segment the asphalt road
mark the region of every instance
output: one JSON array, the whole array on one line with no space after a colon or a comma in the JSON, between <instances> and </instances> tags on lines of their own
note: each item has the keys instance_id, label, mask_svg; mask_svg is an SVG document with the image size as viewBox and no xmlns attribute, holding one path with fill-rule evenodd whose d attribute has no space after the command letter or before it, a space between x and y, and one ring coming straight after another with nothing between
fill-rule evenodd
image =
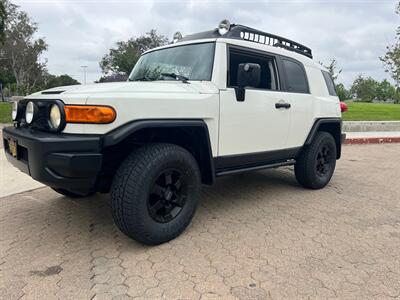
<instances>
[{"instance_id":1,"label":"asphalt road","mask_svg":"<svg viewBox=\"0 0 400 300\"><path fill-rule=\"evenodd\" d=\"M63 197L47 188L0 198L0 299L128 299L133 298L198 299L218 299L339 298L356 299L379 298L383 299L400 298L400 144L377 145L346 146L332 181L325 189L317 191L306 190L298 186L290 168L266 171L223 178L214 186L204 188L202 202L192 224L184 234L172 242L156 247L147 247L130 240L118 231L112 222L108 195L99 195L77 201Z\"/></svg>"}]
</instances>

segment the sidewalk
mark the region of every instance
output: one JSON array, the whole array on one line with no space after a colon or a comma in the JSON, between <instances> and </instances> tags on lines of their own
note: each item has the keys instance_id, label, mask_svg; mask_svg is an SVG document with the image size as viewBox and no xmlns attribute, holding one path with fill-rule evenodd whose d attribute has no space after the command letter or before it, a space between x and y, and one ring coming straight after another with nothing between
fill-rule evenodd
<instances>
[{"instance_id":1,"label":"sidewalk","mask_svg":"<svg viewBox=\"0 0 400 300\"><path fill-rule=\"evenodd\" d=\"M10 126L6 124L0 124L0 198L10 195L39 188L45 186L40 183L34 180L29 176L11 165L6 159L3 147L2 134L1 129L5 126Z\"/></svg>"},{"instance_id":2,"label":"sidewalk","mask_svg":"<svg viewBox=\"0 0 400 300\"><path fill-rule=\"evenodd\" d=\"M346 132L372 132L376 131L383 132L400 131L400 121L343 121L343 125L342 130Z\"/></svg>"},{"instance_id":3,"label":"sidewalk","mask_svg":"<svg viewBox=\"0 0 400 300\"><path fill-rule=\"evenodd\" d=\"M11 165L6 159L4 151L0 146L0 198L10 195L34 189L45 186L40 183L34 180L29 176Z\"/></svg>"}]
</instances>

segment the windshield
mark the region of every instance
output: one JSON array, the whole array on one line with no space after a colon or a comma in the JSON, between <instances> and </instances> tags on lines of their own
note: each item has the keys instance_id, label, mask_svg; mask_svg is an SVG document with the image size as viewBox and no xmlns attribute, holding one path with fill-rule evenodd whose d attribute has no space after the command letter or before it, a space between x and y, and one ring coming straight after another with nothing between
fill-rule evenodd
<instances>
[{"instance_id":1,"label":"windshield","mask_svg":"<svg viewBox=\"0 0 400 300\"><path fill-rule=\"evenodd\" d=\"M153 51L141 56L132 71L129 77L130 81L166 80L179 80L210 81L212 72L215 43L202 43L200 44L194 44L179 46Z\"/></svg>"}]
</instances>

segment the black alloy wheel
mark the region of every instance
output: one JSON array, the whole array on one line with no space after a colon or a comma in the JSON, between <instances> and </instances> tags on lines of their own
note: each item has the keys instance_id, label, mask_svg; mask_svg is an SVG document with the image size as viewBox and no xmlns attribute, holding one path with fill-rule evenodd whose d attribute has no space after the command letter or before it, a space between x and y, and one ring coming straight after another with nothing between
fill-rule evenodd
<instances>
[{"instance_id":1,"label":"black alloy wheel","mask_svg":"<svg viewBox=\"0 0 400 300\"><path fill-rule=\"evenodd\" d=\"M167 169L160 174L153 184L149 194L148 205L149 214L156 222L163 223L169 222L176 218L182 210L186 202L187 196L187 183L182 173L175 169Z\"/></svg>"},{"instance_id":2,"label":"black alloy wheel","mask_svg":"<svg viewBox=\"0 0 400 300\"><path fill-rule=\"evenodd\" d=\"M333 159L332 155L332 151L329 144L326 144L322 146L318 152L317 157L316 169L318 176L323 177L328 176L326 175L330 173L332 165L332 159Z\"/></svg>"},{"instance_id":3,"label":"black alloy wheel","mask_svg":"<svg viewBox=\"0 0 400 300\"><path fill-rule=\"evenodd\" d=\"M296 160L295 169L296 180L304 187L312 189L320 189L327 185L331 179L335 169L337 156L337 146L334 138L331 133L320 131L322 132L317 132L311 144L304 147Z\"/></svg>"},{"instance_id":4,"label":"black alloy wheel","mask_svg":"<svg viewBox=\"0 0 400 300\"><path fill-rule=\"evenodd\" d=\"M196 210L200 196L201 174L196 160L192 154L178 145L161 143L144 145L134 150L121 164L114 178L111 190L111 199L113 218L119 229L128 236L142 243L149 245L161 244L177 237L185 230L190 223Z\"/></svg>"}]
</instances>

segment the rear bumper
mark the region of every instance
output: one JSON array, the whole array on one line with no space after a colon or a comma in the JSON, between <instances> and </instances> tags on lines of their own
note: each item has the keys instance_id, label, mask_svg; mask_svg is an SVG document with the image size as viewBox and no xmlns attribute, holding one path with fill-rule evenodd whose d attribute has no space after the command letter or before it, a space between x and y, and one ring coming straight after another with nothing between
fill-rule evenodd
<instances>
[{"instance_id":1,"label":"rear bumper","mask_svg":"<svg viewBox=\"0 0 400 300\"><path fill-rule=\"evenodd\" d=\"M8 127L3 129L3 140L6 156L8 161L23 172L29 175L34 179L50 187L67 189L79 193L85 193L94 190L102 162L101 145L101 137L93 135L58 134L36 131L26 128L20 128ZM9 145L10 140L17 142L17 157L12 156Z\"/></svg>"}]
</instances>

